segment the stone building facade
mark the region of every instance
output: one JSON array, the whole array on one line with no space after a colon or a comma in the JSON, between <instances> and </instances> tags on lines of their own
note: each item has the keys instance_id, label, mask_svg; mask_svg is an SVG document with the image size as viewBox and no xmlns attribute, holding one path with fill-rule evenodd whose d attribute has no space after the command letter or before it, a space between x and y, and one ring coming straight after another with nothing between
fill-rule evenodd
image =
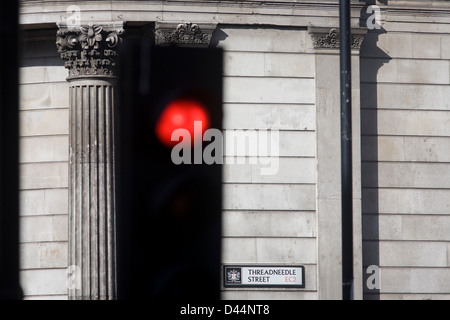
<instances>
[{"instance_id":1,"label":"stone building facade","mask_svg":"<svg viewBox=\"0 0 450 320\"><path fill-rule=\"evenodd\" d=\"M279 130L278 171L273 175L260 175L261 164L224 165L223 238L223 265L301 265L305 267L305 288L223 288L222 299L340 299L342 295L339 58L337 1L43 1L21 1L20 15L22 54L20 73L20 221L21 282L26 299L66 299L78 296L93 298L114 298L114 252L105 235L113 234L114 226L109 217L114 211L114 202L109 193L114 176L109 175L114 142L106 139L114 126L98 118L92 125L80 126L80 111L104 110L105 115L113 106L115 43L123 37L152 37L158 44L164 32L173 33L178 26L197 25L205 36L206 45L221 47L225 50L224 79L224 130ZM352 5L353 221L354 299L450 299L450 134L450 34L450 5L445 1L354 1ZM68 286L68 268L87 258L84 249L93 252L98 263L80 271L95 276L85 281L106 284L81 292L71 292ZM76 224L83 217L90 218L93 213L109 222L102 226L89 224L93 230L106 230L95 243L86 238L86 225ZM98 50L105 67L79 63L89 50ZM88 144L82 144L74 138L87 133L101 147L93 154ZM79 172L86 167L107 177L95 181ZM87 149L96 161L82 161ZM202 39L191 40L190 45L205 45ZM90 199L84 208L77 199Z\"/></svg>"}]
</instances>

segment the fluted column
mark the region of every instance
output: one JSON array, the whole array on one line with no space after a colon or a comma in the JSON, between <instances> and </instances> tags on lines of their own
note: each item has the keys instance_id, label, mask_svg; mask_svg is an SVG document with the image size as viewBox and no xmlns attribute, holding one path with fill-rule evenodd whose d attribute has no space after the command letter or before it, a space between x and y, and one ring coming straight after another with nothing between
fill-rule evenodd
<instances>
[{"instance_id":1,"label":"fluted column","mask_svg":"<svg viewBox=\"0 0 450 320\"><path fill-rule=\"evenodd\" d=\"M116 62L117 48L120 43L124 24L113 24L91 24L68 28L64 25L59 25L56 42L61 58L65 60L65 66L68 70L70 116L69 151L70 166L69 175L69 264L75 271L75 285L69 288L69 299L114 299L116 295L116 268L115 223L116 210L115 191L115 166L114 113L116 106L115 90L116 76Z\"/></svg>"}]
</instances>

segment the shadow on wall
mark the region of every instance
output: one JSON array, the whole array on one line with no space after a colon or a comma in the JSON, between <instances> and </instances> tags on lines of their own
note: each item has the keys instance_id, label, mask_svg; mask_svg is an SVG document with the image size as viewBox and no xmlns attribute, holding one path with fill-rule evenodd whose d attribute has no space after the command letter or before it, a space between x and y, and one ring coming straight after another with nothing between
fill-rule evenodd
<instances>
[{"instance_id":1,"label":"shadow on wall","mask_svg":"<svg viewBox=\"0 0 450 320\"><path fill-rule=\"evenodd\" d=\"M220 42L225 40L228 36L222 29L218 27L218 28L215 29L212 35L210 43L210 47L218 47Z\"/></svg>"},{"instance_id":2,"label":"shadow on wall","mask_svg":"<svg viewBox=\"0 0 450 320\"><path fill-rule=\"evenodd\" d=\"M363 299L380 300L380 281L378 268L380 264L379 253L379 209L378 174L378 118L377 111L379 107L377 97L378 97L377 78L379 69L384 65L390 62L392 58L377 46L379 36L388 32L382 28L374 28L367 33L361 46L360 57L360 64L361 92L360 96L361 114L361 129L362 135L361 139L362 177L362 207L363 269ZM361 12L361 27L367 27L367 20L370 16L367 12L367 7L376 3L376 1L366 1L366 5ZM387 5L388 0L379 2Z\"/></svg>"},{"instance_id":3,"label":"shadow on wall","mask_svg":"<svg viewBox=\"0 0 450 320\"><path fill-rule=\"evenodd\" d=\"M57 27L49 29L33 30L23 30L19 35L19 42L21 54L21 58L19 61L19 67L32 67L39 66L37 67L60 66L64 66L64 61L59 56L55 42L56 40Z\"/></svg>"}]
</instances>

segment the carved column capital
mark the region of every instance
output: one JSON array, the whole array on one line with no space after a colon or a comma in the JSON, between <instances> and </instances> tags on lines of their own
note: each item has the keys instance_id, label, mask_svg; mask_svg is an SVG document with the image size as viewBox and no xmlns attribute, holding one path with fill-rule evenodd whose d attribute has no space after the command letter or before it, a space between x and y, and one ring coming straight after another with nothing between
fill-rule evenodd
<instances>
[{"instance_id":1,"label":"carved column capital","mask_svg":"<svg viewBox=\"0 0 450 320\"><path fill-rule=\"evenodd\" d=\"M90 76L106 76L110 77L116 75L116 64L117 50L121 42L124 31L124 23L120 22L96 24L91 22L90 24L69 27L65 24L59 24L56 39L56 46L61 58L65 61L65 66L69 71L69 75L68 80L75 78Z\"/></svg>"},{"instance_id":2,"label":"carved column capital","mask_svg":"<svg viewBox=\"0 0 450 320\"><path fill-rule=\"evenodd\" d=\"M194 23L189 22L185 23L178 23L156 22L155 27L155 45L168 45L191 46L208 47L210 43L212 34L216 27L214 24Z\"/></svg>"},{"instance_id":3,"label":"carved column capital","mask_svg":"<svg viewBox=\"0 0 450 320\"><path fill-rule=\"evenodd\" d=\"M331 49L338 49L340 46L340 33L339 28L329 28L313 27L309 27L308 30L312 37L314 49L326 48ZM363 28L351 28L351 48L359 50L367 30Z\"/></svg>"}]
</instances>

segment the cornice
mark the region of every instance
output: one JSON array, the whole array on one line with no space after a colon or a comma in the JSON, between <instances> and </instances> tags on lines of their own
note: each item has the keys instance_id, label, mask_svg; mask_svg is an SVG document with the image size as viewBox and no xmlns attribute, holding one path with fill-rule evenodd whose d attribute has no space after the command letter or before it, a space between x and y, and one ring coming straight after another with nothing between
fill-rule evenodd
<instances>
[{"instance_id":1,"label":"cornice","mask_svg":"<svg viewBox=\"0 0 450 320\"><path fill-rule=\"evenodd\" d=\"M187 5L195 5L210 4L214 2L222 6L273 6L338 6L338 2L334 0L257 0L186 0L161 0L161 5L169 5L173 4L180 5L186 4ZM76 1L70 0L20 0L21 5L41 5L45 4L54 5L69 5L87 3L106 3L110 4L114 2L123 2L123 0L80 0ZM351 5L357 5L365 1L355 0L351 0ZM141 2L139 1L128 1L131 2ZM158 1L154 0L153 2L157 3Z\"/></svg>"},{"instance_id":2,"label":"cornice","mask_svg":"<svg viewBox=\"0 0 450 320\"><path fill-rule=\"evenodd\" d=\"M251 24L264 25L273 25L297 27L305 27L312 24L318 24L325 19L330 27L338 21L339 2L335 0L303 0L289 1L273 0L269 1L261 0L240 0L236 1L226 0L215 1L209 0L197 0L183 1L177 0L155 1L58 1L42 1L28 0L22 2L20 10L20 23L23 29L29 29L36 25L51 22L66 22L71 15L67 10L71 5L79 6L81 15L85 20L141 22L164 21L203 22L223 24L247 25ZM356 0L352 0L352 15L353 25L359 22L360 10L364 7L365 3Z\"/></svg>"},{"instance_id":3,"label":"cornice","mask_svg":"<svg viewBox=\"0 0 450 320\"><path fill-rule=\"evenodd\" d=\"M54 18L53 22L63 21L66 9L71 5L76 5L89 12L101 12L114 11L118 16L110 15L107 20L120 20L121 10L127 18L123 20L133 21L132 17L140 15L133 12L144 12L150 17L152 12L159 16L158 12L162 13L175 8L189 7L189 12L196 13L202 13L233 14L233 13L247 15L249 10L259 15L267 15L276 14L277 10L300 10L322 12L319 16L327 17L331 12L336 13L339 7L339 2L335 0L224 0L217 1L209 0L196 0L186 1L181 0L147 1L91 0L87 1L51 0L20 0L20 15L31 17L22 20L21 24L37 23L40 14L45 15L45 21L49 22ZM377 5L384 11L395 14L429 15L436 16L450 16L450 1L398 0L389 0L388 4L376 1ZM351 6L356 16L360 10L366 6L366 1L351 0ZM218 23L226 23L218 19ZM193 11L192 8L199 8Z\"/></svg>"},{"instance_id":4,"label":"cornice","mask_svg":"<svg viewBox=\"0 0 450 320\"><path fill-rule=\"evenodd\" d=\"M446 15L450 14L450 4L447 0L435 1L412 0L404 1L393 0L389 0L388 5L383 5L379 7L390 12L402 13L409 14L413 13L416 14L430 14Z\"/></svg>"}]
</instances>

